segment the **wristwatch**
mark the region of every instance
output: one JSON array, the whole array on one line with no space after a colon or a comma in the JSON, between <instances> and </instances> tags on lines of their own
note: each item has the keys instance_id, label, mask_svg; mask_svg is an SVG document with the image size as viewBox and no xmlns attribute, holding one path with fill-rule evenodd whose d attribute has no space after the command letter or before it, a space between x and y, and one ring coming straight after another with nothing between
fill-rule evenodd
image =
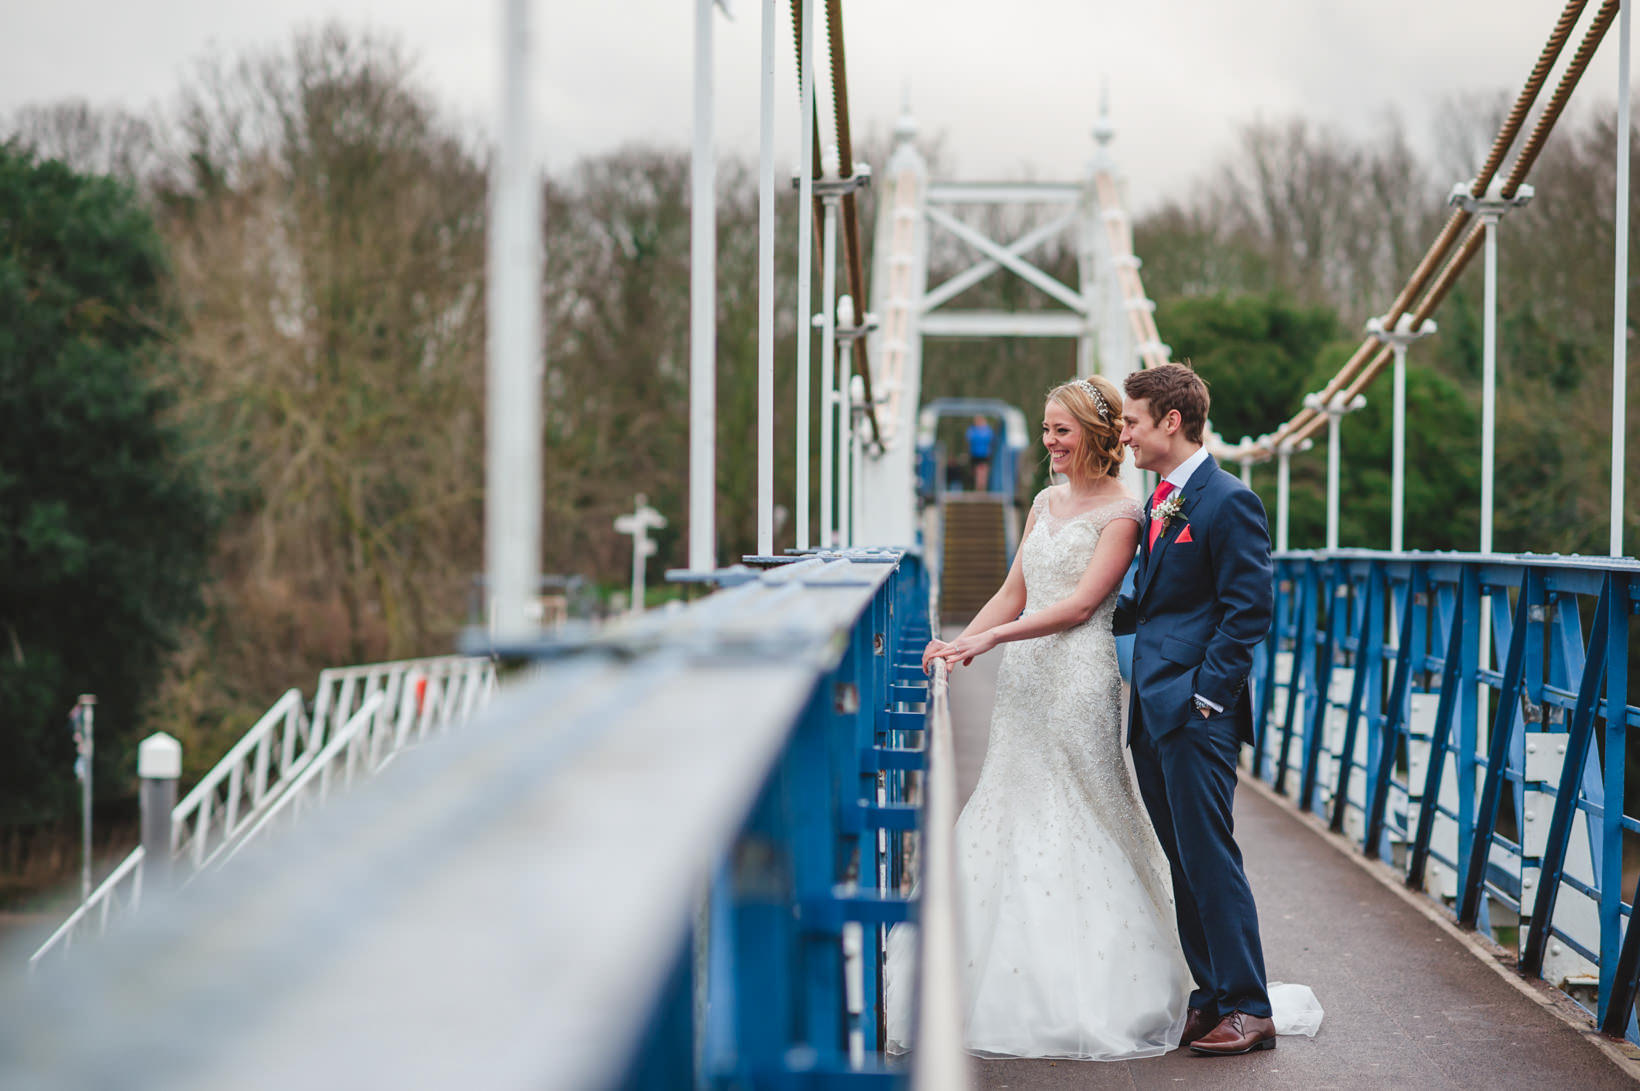
<instances>
[{"instance_id":1,"label":"wristwatch","mask_svg":"<svg viewBox=\"0 0 1640 1091\"><path fill-rule=\"evenodd\" d=\"M1213 709L1201 697L1193 695L1191 701L1193 707L1204 719L1212 715Z\"/></svg>"}]
</instances>

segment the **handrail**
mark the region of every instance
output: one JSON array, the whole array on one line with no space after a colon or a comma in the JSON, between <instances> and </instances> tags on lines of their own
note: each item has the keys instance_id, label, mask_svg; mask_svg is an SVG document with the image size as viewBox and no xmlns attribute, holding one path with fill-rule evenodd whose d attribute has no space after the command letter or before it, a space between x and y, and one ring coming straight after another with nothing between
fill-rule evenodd
<instances>
[{"instance_id":1,"label":"handrail","mask_svg":"<svg viewBox=\"0 0 1640 1091\"><path fill-rule=\"evenodd\" d=\"M1562 987L1591 1008L1605 1034L1630 1037L1635 996L1640 990L1640 936L1623 885L1623 841L1640 822L1625 810L1626 752L1640 721L1628 678L1630 617L1640 612L1640 561L1625 558L1353 551L1279 553L1275 559L1275 624L1254 671L1256 739L1251 769L1402 875L1408 884L1450 906L1460 923L1517 939L1519 971ZM1604 746L1593 745L1596 719L1603 720ZM1489 626L1494 646L1479 646Z\"/></svg>"},{"instance_id":2,"label":"handrail","mask_svg":"<svg viewBox=\"0 0 1640 1091\"><path fill-rule=\"evenodd\" d=\"M122 1087L222 1086L249 1070L263 1083L454 1083L481 1070L488 1089L671 1085L688 1072L716 1082L893 1080L879 1051L883 929L911 913L904 845L922 814L905 799L905 780L922 767L929 692L917 658L929 635L927 579L915 554L854 549L719 575L728 586L678 612L658 612L552 648L463 731L440 734L263 847L158 898L70 974L41 975L26 1005L0 985L0 1086L49 1056L56 1083L88 1086L164 1027L210 1022L213 1034L170 1036L160 1065L121 1068ZM295 807L366 738L386 693L343 725L284 806ZM287 1048L298 1024L303 1048Z\"/></svg>"},{"instance_id":3,"label":"handrail","mask_svg":"<svg viewBox=\"0 0 1640 1091\"><path fill-rule=\"evenodd\" d=\"M134 849L40 946L28 959L31 973L45 956L61 944L65 950L72 946L75 934L94 910L102 909L102 923L106 925L107 911L120 887L128 881L132 884L129 905L140 904L141 892L141 865L145 851L140 845Z\"/></svg>"},{"instance_id":4,"label":"handrail","mask_svg":"<svg viewBox=\"0 0 1640 1091\"><path fill-rule=\"evenodd\" d=\"M368 737L370 768L379 768L406 746L425 738L429 732L466 719L492 694L495 682L494 665L487 660L458 655L423 658L321 671L312 720L307 717L299 689L288 690L172 809L172 854L183 864L182 881L213 864L238 843L244 832L289 791L322 747L323 723L330 711L350 709L357 682L366 682L362 696L376 714ZM124 909L140 905L144 850L138 845L29 957L32 968L54 949L69 946L79 931L93 924L103 930L125 885L130 887ZM389 731L388 717L396 706L399 715Z\"/></svg>"},{"instance_id":5,"label":"handrail","mask_svg":"<svg viewBox=\"0 0 1640 1091\"><path fill-rule=\"evenodd\" d=\"M385 705L385 693L377 692L369 697L291 784L276 803L263 814L227 851L222 863L230 861L287 809L295 801L303 798L302 793L315 778L321 778L321 802L328 793L329 779L332 765L342 753L350 749L356 736L372 722L379 707ZM343 770L346 783L351 783L356 766L351 761L346 763Z\"/></svg>"},{"instance_id":6,"label":"handrail","mask_svg":"<svg viewBox=\"0 0 1640 1091\"><path fill-rule=\"evenodd\" d=\"M949 705L948 665L942 659L936 662L929 693L926 796L921 847L923 867L919 924L918 994L912 1091L956 1091L969 1085L968 1067L964 1051L958 926L955 916L955 867L954 831L958 812L953 733Z\"/></svg>"}]
</instances>

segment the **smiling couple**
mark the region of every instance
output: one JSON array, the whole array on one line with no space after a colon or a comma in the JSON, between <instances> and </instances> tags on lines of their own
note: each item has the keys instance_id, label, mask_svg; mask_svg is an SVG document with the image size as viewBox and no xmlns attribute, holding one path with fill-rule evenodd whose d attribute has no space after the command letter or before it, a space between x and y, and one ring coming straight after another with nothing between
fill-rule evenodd
<instances>
[{"instance_id":1,"label":"smiling couple","mask_svg":"<svg viewBox=\"0 0 1640 1091\"><path fill-rule=\"evenodd\" d=\"M954 642L931 641L922 661L962 665L1004 643L995 710L980 780L957 822L957 907L961 925L966 1047L979 1055L1121 1060L1154 1056L1185 1045L1201 1054L1232 1055L1273 1048L1279 1023L1301 1023L1320 1014L1310 991L1293 985L1295 1019L1272 1012L1253 897L1233 835L1232 806L1240 744L1253 741L1248 683L1254 653L1270 628L1272 595L1270 547L1263 507L1254 492L1219 467L1201 443L1210 403L1206 384L1189 366L1169 364L1128 375L1123 394L1103 376L1074 380L1050 391L1043 412L1043 441L1053 470L1066 480L1037 494L1011 569L1001 587ZM908 1049L908 944L890 937L889 1051ZM1124 488L1118 473L1129 450L1136 466L1162 478L1148 506ZM1129 715L1124 731L1115 635L1135 634ZM1137 559L1132 595L1118 590Z\"/></svg>"}]
</instances>

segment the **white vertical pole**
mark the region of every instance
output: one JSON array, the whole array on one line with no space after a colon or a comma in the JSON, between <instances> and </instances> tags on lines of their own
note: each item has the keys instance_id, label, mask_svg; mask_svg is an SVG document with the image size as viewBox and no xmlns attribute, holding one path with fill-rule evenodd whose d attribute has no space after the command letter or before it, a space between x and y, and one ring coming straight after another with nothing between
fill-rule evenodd
<instances>
[{"instance_id":1,"label":"white vertical pole","mask_svg":"<svg viewBox=\"0 0 1640 1091\"><path fill-rule=\"evenodd\" d=\"M774 271L774 168L773 164L775 73L775 1L764 0L762 8L762 32L759 194L758 414L757 553L766 556L773 553L773 501Z\"/></svg>"},{"instance_id":2,"label":"white vertical pole","mask_svg":"<svg viewBox=\"0 0 1640 1091\"><path fill-rule=\"evenodd\" d=\"M1283 553L1289 549L1288 540L1290 489L1290 450L1283 444L1279 449L1277 458L1278 480L1276 550Z\"/></svg>"},{"instance_id":3,"label":"white vertical pole","mask_svg":"<svg viewBox=\"0 0 1640 1091\"><path fill-rule=\"evenodd\" d=\"M1252 462L1246 458L1240 461L1240 480L1251 488L1252 482Z\"/></svg>"},{"instance_id":4,"label":"white vertical pole","mask_svg":"<svg viewBox=\"0 0 1640 1091\"><path fill-rule=\"evenodd\" d=\"M1628 318L1628 274L1631 99L1630 72L1630 16L1632 4L1624 0L1620 7L1619 64L1614 299L1611 502L1610 554L1615 557L1624 555L1624 503L1626 464L1626 346Z\"/></svg>"},{"instance_id":5,"label":"white vertical pole","mask_svg":"<svg viewBox=\"0 0 1640 1091\"><path fill-rule=\"evenodd\" d=\"M1394 360L1393 387L1392 472L1390 551L1402 552L1404 539L1406 417L1406 344L1398 341L1393 344Z\"/></svg>"},{"instance_id":6,"label":"white vertical pole","mask_svg":"<svg viewBox=\"0 0 1640 1091\"><path fill-rule=\"evenodd\" d=\"M836 459L836 425L838 405L836 394L836 281L837 201L829 196L823 203L821 366L821 428L820 497L821 545L828 548L836 544L834 522L834 490ZM834 181L835 172L828 163L827 178Z\"/></svg>"},{"instance_id":7,"label":"white vertical pole","mask_svg":"<svg viewBox=\"0 0 1640 1091\"><path fill-rule=\"evenodd\" d=\"M1339 507L1342 413L1328 410L1329 431L1326 547L1329 551L1338 549L1339 529Z\"/></svg>"},{"instance_id":8,"label":"white vertical pole","mask_svg":"<svg viewBox=\"0 0 1640 1091\"><path fill-rule=\"evenodd\" d=\"M1485 220L1483 328L1483 394L1480 553L1490 553L1493 548L1496 371L1497 239L1498 215L1488 215ZM1493 658L1490 596L1483 595L1478 628L1479 644L1479 667L1484 670L1490 668ZM1485 682L1478 684L1476 739L1483 753L1489 745L1490 705L1490 689Z\"/></svg>"},{"instance_id":9,"label":"white vertical pole","mask_svg":"<svg viewBox=\"0 0 1640 1091\"><path fill-rule=\"evenodd\" d=\"M1483 348L1483 415L1482 424L1480 553L1490 553L1493 547L1493 528L1495 441L1497 262L1497 216L1490 215L1485 218Z\"/></svg>"},{"instance_id":10,"label":"white vertical pole","mask_svg":"<svg viewBox=\"0 0 1640 1091\"><path fill-rule=\"evenodd\" d=\"M850 348L850 405L849 456L851 460L850 483L849 546L861 545L858 539L863 518L863 491L862 487L864 446L863 441L863 429L858 418L863 418L865 402L864 380L861 375L852 374L852 342Z\"/></svg>"},{"instance_id":11,"label":"white vertical pole","mask_svg":"<svg viewBox=\"0 0 1640 1091\"><path fill-rule=\"evenodd\" d=\"M486 532L486 556L494 638L504 641L529 635L536 629L528 614L528 604L537 591L541 525L541 401L541 283L540 190L531 132L529 81L532 47L529 0L506 0L502 48L504 57L499 142L492 178L489 250Z\"/></svg>"},{"instance_id":12,"label":"white vertical pole","mask_svg":"<svg viewBox=\"0 0 1640 1091\"><path fill-rule=\"evenodd\" d=\"M689 569L700 573L716 566L715 517L715 335L715 169L713 61L713 23L715 0L696 0L694 118L694 143L691 164L691 296Z\"/></svg>"},{"instance_id":13,"label":"white vertical pole","mask_svg":"<svg viewBox=\"0 0 1640 1091\"><path fill-rule=\"evenodd\" d=\"M844 340L841 351L841 366L837 375L838 419L837 510L839 545L846 548L853 545L852 536L853 487L852 474L853 458L852 356L853 338ZM856 323L852 298L845 295L838 300L837 321L842 325L852 328Z\"/></svg>"},{"instance_id":14,"label":"white vertical pole","mask_svg":"<svg viewBox=\"0 0 1640 1091\"><path fill-rule=\"evenodd\" d=\"M814 46L813 0L801 0L801 133L798 224L798 294L796 495L794 501L796 517L796 547L801 550L810 546L810 497L809 493L810 439L810 354L812 339L812 192L815 82L813 68Z\"/></svg>"}]
</instances>

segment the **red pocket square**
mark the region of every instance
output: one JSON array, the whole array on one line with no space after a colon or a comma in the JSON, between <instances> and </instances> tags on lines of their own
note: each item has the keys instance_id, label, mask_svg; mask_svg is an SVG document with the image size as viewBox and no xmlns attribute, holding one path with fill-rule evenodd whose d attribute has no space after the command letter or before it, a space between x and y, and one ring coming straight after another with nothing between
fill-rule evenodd
<instances>
[{"instance_id":1,"label":"red pocket square","mask_svg":"<svg viewBox=\"0 0 1640 1091\"><path fill-rule=\"evenodd\" d=\"M1175 541L1175 544L1180 544L1193 542L1190 526L1187 524L1179 536Z\"/></svg>"}]
</instances>

